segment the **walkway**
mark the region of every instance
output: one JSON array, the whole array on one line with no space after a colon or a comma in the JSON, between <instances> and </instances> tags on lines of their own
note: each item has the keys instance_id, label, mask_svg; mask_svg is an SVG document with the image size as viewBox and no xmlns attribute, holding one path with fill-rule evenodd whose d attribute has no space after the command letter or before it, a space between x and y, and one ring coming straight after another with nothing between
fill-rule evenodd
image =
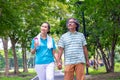
<instances>
[{"instance_id":1,"label":"walkway","mask_svg":"<svg viewBox=\"0 0 120 80\"><path fill-rule=\"evenodd\" d=\"M55 80L64 80L64 72L63 74L61 70L57 70L56 72L55 70ZM36 76L32 79L30 80L39 80L37 76ZM86 79L90 77L90 75L86 75Z\"/></svg>"},{"instance_id":2,"label":"walkway","mask_svg":"<svg viewBox=\"0 0 120 80\"><path fill-rule=\"evenodd\" d=\"M55 80L63 80L64 76L64 72L63 74L61 70L57 70L56 72L55 70ZM37 76L36 76L32 79L30 80L39 80Z\"/></svg>"},{"instance_id":3,"label":"walkway","mask_svg":"<svg viewBox=\"0 0 120 80\"><path fill-rule=\"evenodd\" d=\"M57 70L56 72L55 70L55 80L64 80L64 72L63 74L61 70Z\"/></svg>"}]
</instances>

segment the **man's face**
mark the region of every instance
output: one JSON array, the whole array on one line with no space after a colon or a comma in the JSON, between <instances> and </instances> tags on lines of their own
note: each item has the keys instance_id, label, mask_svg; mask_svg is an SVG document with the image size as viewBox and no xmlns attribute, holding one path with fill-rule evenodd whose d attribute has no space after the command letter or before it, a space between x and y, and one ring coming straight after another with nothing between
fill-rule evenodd
<instances>
[{"instance_id":1,"label":"man's face","mask_svg":"<svg viewBox=\"0 0 120 80\"><path fill-rule=\"evenodd\" d=\"M73 31L74 29L76 32L76 28L77 26L74 19L70 19L68 22L67 27L68 25L68 29Z\"/></svg>"}]
</instances>

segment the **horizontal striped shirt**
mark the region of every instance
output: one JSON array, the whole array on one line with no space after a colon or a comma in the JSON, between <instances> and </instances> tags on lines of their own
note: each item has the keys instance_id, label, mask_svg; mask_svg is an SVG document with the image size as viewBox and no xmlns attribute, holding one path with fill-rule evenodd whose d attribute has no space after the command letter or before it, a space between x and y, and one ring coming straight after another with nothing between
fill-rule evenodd
<instances>
[{"instance_id":1,"label":"horizontal striped shirt","mask_svg":"<svg viewBox=\"0 0 120 80\"><path fill-rule=\"evenodd\" d=\"M83 48L83 46L87 45L86 40L83 34L83 33L78 32L70 33L72 32L68 32L64 34L63 34L60 39L58 43L58 46L64 48L64 52L65 60L64 58L65 62L64 60L65 64L66 65L70 64L85 63L85 58Z\"/></svg>"}]
</instances>

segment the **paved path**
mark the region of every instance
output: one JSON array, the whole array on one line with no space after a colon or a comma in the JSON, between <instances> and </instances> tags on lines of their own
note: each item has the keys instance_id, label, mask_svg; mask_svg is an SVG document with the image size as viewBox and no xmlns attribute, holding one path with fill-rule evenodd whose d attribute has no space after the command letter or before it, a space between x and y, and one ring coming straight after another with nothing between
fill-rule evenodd
<instances>
[{"instance_id":1,"label":"paved path","mask_svg":"<svg viewBox=\"0 0 120 80\"><path fill-rule=\"evenodd\" d=\"M55 80L64 80L64 72L63 74L61 70L57 70L56 72L55 70ZM36 76L32 79L30 80L39 80L37 76ZM89 78L90 76L91 75L86 75L86 78ZM75 78L75 80L76 80L76 79Z\"/></svg>"},{"instance_id":2,"label":"paved path","mask_svg":"<svg viewBox=\"0 0 120 80\"><path fill-rule=\"evenodd\" d=\"M57 70L56 72L55 70L55 80L64 80L64 72L63 74L61 70ZM32 79L30 80L39 80L37 76L36 76Z\"/></svg>"},{"instance_id":3,"label":"paved path","mask_svg":"<svg viewBox=\"0 0 120 80\"><path fill-rule=\"evenodd\" d=\"M55 70L55 80L64 80L64 72L63 74L61 70L57 70L56 72ZM87 75L86 76L85 75L86 79L90 79L88 78L91 77L91 75ZM76 80L75 77L74 80Z\"/></svg>"},{"instance_id":4,"label":"paved path","mask_svg":"<svg viewBox=\"0 0 120 80\"><path fill-rule=\"evenodd\" d=\"M64 80L64 72L63 74L61 70L57 70L56 72L55 70L55 80Z\"/></svg>"}]
</instances>

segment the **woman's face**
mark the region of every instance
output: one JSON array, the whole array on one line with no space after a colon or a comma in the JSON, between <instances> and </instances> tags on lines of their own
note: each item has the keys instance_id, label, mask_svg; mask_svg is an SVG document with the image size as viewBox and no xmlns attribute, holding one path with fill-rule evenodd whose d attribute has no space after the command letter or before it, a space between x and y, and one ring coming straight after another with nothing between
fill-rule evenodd
<instances>
[{"instance_id":1,"label":"woman's face","mask_svg":"<svg viewBox=\"0 0 120 80\"><path fill-rule=\"evenodd\" d=\"M47 34L48 30L49 32L48 25L47 23L43 23L41 26L41 33L46 34Z\"/></svg>"}]
</instances>

